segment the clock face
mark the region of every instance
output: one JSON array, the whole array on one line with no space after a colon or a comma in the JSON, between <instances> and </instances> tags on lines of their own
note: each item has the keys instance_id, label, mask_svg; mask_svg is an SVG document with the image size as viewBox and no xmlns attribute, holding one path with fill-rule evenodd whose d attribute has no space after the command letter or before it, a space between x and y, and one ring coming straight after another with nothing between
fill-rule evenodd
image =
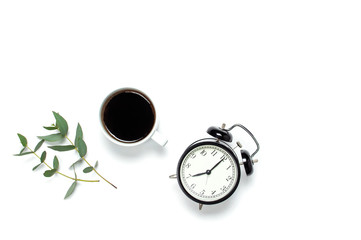
<instances>
[{"instance_id":1,"label":"clock face","mask_svg":"<svg viewBox=\"0 0 361 240\"><path fill-rule=\"evenodd\" d=\"M218 142L208 141L210 142L202 142L189 147L181 158L178 167L178 181L185 194L193 200L199 203L206 204L214 204L223 201L232 195L238 185L240 177L240 172L239 163L233 151L227 146Z\"/></svg>"}]
</instances>

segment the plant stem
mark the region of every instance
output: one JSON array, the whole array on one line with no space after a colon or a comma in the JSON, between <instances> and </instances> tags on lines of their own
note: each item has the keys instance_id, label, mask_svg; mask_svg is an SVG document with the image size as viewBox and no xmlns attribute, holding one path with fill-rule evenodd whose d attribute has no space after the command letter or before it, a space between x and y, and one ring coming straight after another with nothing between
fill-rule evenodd
<instances>
[{"instance_id":1,"label":"plant stem","mask_svg":"<svg viewBox=\"0 0 361 240\"><path fill-rule=\"evenodd\" d=\"M78 179L77 177L77 179L66 175L58 171L55 172L67 178L71 179L75 181L90 182L99 182L99 180L88 180ZM25 147L31 152L38 158L41 160L41 158L31 149L27 146ZM54 168L50 167L45 161L43 163L50 169L52 170Z\"/></svg>"},{"instance_id":2,"label":"plant stem","mask_svg":"<svg viewBox=\"0 0 361 240\"><path fill-rule=\"evenodd\" d=\"M82 159L91 167L92 167L94 172L105 181L115 188L117 189L117 187L106 179L96 171L96 169L86 160L84 156L81 156ZM75 146L73 142L69 139L67 135L65 135L65 137L69 142L71 145L75 147L75 149L78 153L80 155L78 148Z\"/></svg>"}]
</instances>

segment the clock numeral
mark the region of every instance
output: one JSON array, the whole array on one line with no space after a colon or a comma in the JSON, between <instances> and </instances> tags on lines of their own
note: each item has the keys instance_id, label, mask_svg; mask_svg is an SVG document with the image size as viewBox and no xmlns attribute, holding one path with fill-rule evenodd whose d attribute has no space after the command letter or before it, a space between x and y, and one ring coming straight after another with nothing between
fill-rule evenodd
<instances>
[{"instance_id":1,"label":"clock numeral","mask_svg":"<svg viewBox=\"0 0 361 240\"><path fill-rule=\"evenodd\" d=\"M216 192L217 191L212 191L211 193L213 196Z\"/></svg>"},{"instance_id":2,"label":"clock numeral","mask_svg":"<svg viewBox=\"0 0 361 240\"><path fill-rule=\"evenodd\" d=\"M224 192L228 189L226 188L228 187L224 186L223 187L219 189L223 192Z\"/></svg>"},{"instance_id":3,"label":"clock numeral","mask_svg":"<svg viewBox=\"0 0 361 240\"><path fill-rule=\"evenodd\" d=\"M192 165L189 163L188 163L184 166L187 168L188 168Z\"/></svg>"},{"instance_id":4,"label":"clock numeral","mask_svg":"<svg viewBox=\"0 0 361 240\"><path fill-rule=\"evenodd\" d=\"M204 156L208 153L204 150L203 150L199 153L203 156Z\"/></svg>"},{"instance_id":5,"label":"clock numeral","mask_svg":"<svg viewBox=\"0 0 361 240\"><path fill-rule=\"evenodd\" d=\"M232 180L233 178L230 176L229 176L225 179L228 181Z\"/></svg>"},{"instance_id":6,"label":"clock numeral","mask_svg":"<svg viewBox=\"0 0 361 240\"><path fill-rule=\"evenodd\" d=\"M213 150L211 154L213 156L215 156L217 154L217 150Z\"/></svg>"},{"instance_id":7,"label":"clock numeral","mask_svg":"<svg viewBox=\"0 0 361 240\"><path fill-rule=\"evenodd\" d=\"M228 170L233 166L229 165L231 166L227 167L226 171L227 170Z\"/></svg>"},{"instance_id":8,"label":"clock numeral","mask_svg":"<svg viewBox=\"0 0 361 240\"><path fill-rule=\"evenodd\" d=\"M190 156L190 158L194 159L196 156L193 152Z\"/></svg>"},{"instance_id":9,"label":"clock numeral","mask_svg":"<svg viewBox=\"0 0 361 240\"><path fill-rule=\"evenodd\" d=\"M202 190L200 193L201 197L203 194L204 196L205 190Z\"/></svg>"},{"instance_id":10,"label":"clock numeral","mask_svg":"<svg viewBox=\"0 0 361 240\"><path fill-rule=\"evenodd\" d=\"M193 185L192 183L190 187L193 189L196 187L196 184L193 183Z\"/></svg>"},{"instance_id":11,"label":"clock numeral","mask_svg":"<svg viewBox=\"0 0 361 240\"><path fill-rule=\"evenodd\" d=\"M223 161L227 158L225 155L223 155L219 158Z\"/></svg>"}]
</instances>

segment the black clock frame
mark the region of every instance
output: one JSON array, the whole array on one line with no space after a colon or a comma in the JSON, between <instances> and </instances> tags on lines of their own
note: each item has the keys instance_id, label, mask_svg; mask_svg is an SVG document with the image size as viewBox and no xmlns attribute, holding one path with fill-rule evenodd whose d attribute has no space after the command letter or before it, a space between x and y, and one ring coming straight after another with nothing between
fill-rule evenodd
<instances>
[{"instance_id":1,"label":"black clock frame","mask_svg":"<svg viewBox=\"0 0 361 240\"><path fill-rule=\"evenodd\" d=\"M234 193L238 186L240 181L241 175L241 173L239 161L237 155L229 145L223 142L216 139L210 138L205 138L207 139L202 139L195 142L190 145L189 145L180 158L177 168L177 180L180 187L185 195L192 200L200 204L209 205L217 204L226 200L227 199ZM181 176L180 169L183 161L187 154L195 148L204 145L214 145L223 149L235 160L236 164L236 171L238 171L237 179L235 180L236 182L233 188L229 193L220 199L213 201L202 201L190 195L183 185L181 181Z\"/></svg>"}]
</instances>

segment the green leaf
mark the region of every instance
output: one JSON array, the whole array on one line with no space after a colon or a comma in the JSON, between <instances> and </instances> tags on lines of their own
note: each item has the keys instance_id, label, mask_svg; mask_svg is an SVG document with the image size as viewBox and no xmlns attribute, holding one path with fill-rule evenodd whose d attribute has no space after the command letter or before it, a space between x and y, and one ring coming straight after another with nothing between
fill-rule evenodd
<instances>
[{"instance_id":1,"label":"green leaf","mask_svg":"<svg viewBox=\"0 0 361 240\"><path fill-rule=\"evenodd\" d=\"M43 151L43 152L40 158L42 164L45 160L46 158L46 151Z\"/></svg>"},{"instance_id":2,"label":"green leaf","mask_svg":"<svg viewBox=\"0 0 361 240\"><path fill-rule=\"evenodd\" d=\"M56 133L58 134L53 134L45 136L38 136L38 138L42 139L49 142L55 142L60 140L63 139L64 136L60 133Z\"/></svg>"},{"instance_id":3,"label":"green leaf","mask_svg":"<svg viewBox=\"0 0 361 240\"><path fill-rule=\"evenodd\" d=\"M65 119L59 114L53 111L53 114L56 120L56 125L58 128L61 134L64 136L67 134L68 130L68 125Z\"/></svg>"},{"instance_id":4,"label":"green leaf","mask_svg":"<svg viewBox=\"0 0 361 240\"><path fill-rule=\"evenodd\" d=\"M68 190L64 198L65 199L69 197L73 192L77 184L77 181L74 181Z\"/></svg>"},{"instance_id":5,"label":"green leaf","mask_svg":"<svg viewBox=\"0 0 361 240\"><path fill-rule=\"evenodd\" d=\"M22 156L34 153L32 152L21 152L23 153L15 154L13 155L15 156Z\"/></svg>"},{"instance_id":6,"label":"green leaf","mask_svg":"<svg viewBox=\"0 0 361 240\"><path fill-rule=\"evenodd\" d=\"M77 181L77 176L74 165L73 167L74 173L76 181Z\"/></svg>"},{"instance_id":7,"label":"green leaf","mask_svg":"<svg viewBox=\"0 0 361 240\"><path fill-rule=\"evenodd\" d=\"M47 127L48 126L43 126L44 129L49 130L56 130L57 128L55 126L51 126Z\"/></svg>"},{"instance_id":8,"label":"green leaf","mask_svg":"<svg viewBox=\"0 0 361 240\"><path fill-rule=\"evenodd\" d=\"M42 163L41 163L37 165L32 169L33 171L37 169Z\"/></svg>"},{"instance_id":9,"label":"green leaf","mask_svg":"<svg viewBox=\"0 0 361 240\"><path fill-rule=\"evenodd\" d=\"M41 147L45 141L43 138L36 146L34 150L34 152L35 152L41 148Z\"/></svg>"},{"instance_id":10,"label":"green leaf","mask_svg":"<svg viewBox=\"0 0 361 240\"><path fill-rule=\"evenodd\" d=\"M69 168L76 167L74 166L82 162L83 160L81 157L80 159L73 163Z\"/></svg>"},{"instance_id":11,"label":"green leaf","mask_svg":"<svg viewBox=\"0 0 361 240\"><path fill-rule=\"evenodd\" d=\"M56 151L69 151L74 149L76 148L72 145L61 145L57 146L47 146L50 148Z\"/></svg>"},{"instance_id":12,"label":"green leaf","mask_svg":"<svg viewBox=\"0 0 361 240\"><path fill-rule=\"evenodd\" d=\"M78 123L76 131L75 144L76 147L78 147L78 139L83 139L83 134L82 129L79 123Z\"/></svg>"},{"instance_id":13,"label":"green leaf","mask_svg":"<svg viewBox=\"0 0 361 240\"><path fill-rule=\"evenodd\" d=\"M28 147L24 147L20 152L19 154L22 154L27 148Z\"/></svg>"},{"instance_id":14,"label":"green leaf","mask_svg":"<svg viewBox=\"0 0 361 240\"><path fill-rule=\"evenodd\" d=\"M91 173L89 172L93 171L93 167L87 167L83 169L83 172L86 173Z\"/></svg>"},{"instance_id":15,"label":"green leaf","mask_svg":"<svg viewBox=\"0 0 361 240\"><path fill-rule=\"evenodd\" d=\"M84 157L86 155L87 151L87 146L83 139L81 138L79 138L78 141L78 148L77 146L79 153L80 157Z\"/></svg>"},{"instance_id":16,"label":"green leaf","mask_svg":"<svg viewBox=\"0 0 361 240\"><path fill-rule=\"evenodd\" d=\"M46 170L43 175L46 177L50 177L54 175L55 174L57 170L56 169L52 169L50 170Z\"/></svg>"},{"instance_id":17,"label":"green leaf","mask_svg":"<svg viewBox=\"0 0 361 240\"><path fill-rule=\"evenodd\" d=\"M26 147L27 145L27 139L22 135L18 133L19 134L17 134L23 147Z\"/></svg>"},{"instance_id":18,"label":"green leaf","mask_svg":"<svg viewBox=\"0 0 361 240\"><path fill-rule=\"evenodd\" d=\"M54 156L53 163L53 169L54 169L58 170L59 166L59 162L57 156Z\"/></svg>"}]
</instances>

